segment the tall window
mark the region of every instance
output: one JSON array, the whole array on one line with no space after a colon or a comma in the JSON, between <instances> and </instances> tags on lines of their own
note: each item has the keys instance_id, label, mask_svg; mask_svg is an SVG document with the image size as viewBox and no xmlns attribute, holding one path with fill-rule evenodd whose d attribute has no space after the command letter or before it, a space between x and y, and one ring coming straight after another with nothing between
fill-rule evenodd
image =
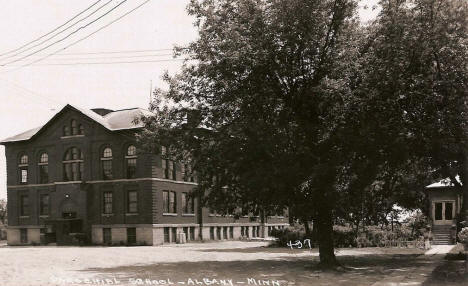
<instances>
[{"instance_id":1,"label":"tall window","mask_svg":"<svg viewBox=\"0 0 468 286\"><path fill-rule=\"evenodd\" d=\"M184 192L181 195L181 200L183 213L188 214L193 214L194 212L194 200L188 193Z\"/></svg>"},{"instance_id":2,"label":"tall window","mask_svg":"<svg viewBox=\"0 0 468 286\"><path fill-rule=\"evenodd\" d=\"M47 153L43 153L40 155L39 164L38 162L39 174L39 181L41 184L44 183L48 183L49 181L48 162L48 155Z\"/></svg>"},{"instance_id":3,"label":"tall window","mask_svg":"<svg viewBox=\"0 0 468 286\"><path fill-rule=\"evenodd\" d=\"M125 155L126 163L127 178L131 179L136 177L136 169L137 159L136 152L136 148L134 145L130 145L127 149L126 156Z\"/></svg>"},{"instance_id":4,"label":"tall window","mask_svg":"<svg viewBox=\"0 0 468 286\"><path fill-rule=\"evenodd\" d=\"M67 150L64 157L63 164L63 172L64 176L63 177L64 181L78 181L82 179L82 175L84 170L83 167L83 154L80 149L76 148L77 147L72 147Z\"/></svg>"},{"instance_id":5,"label":"tall window","mask_svg":"<svg viewBox=\"0 0 468 286\"><path fill-rule=\"evenodd\" d=\"M194 180L192 168L190 164L189 163L185 163L182 165L182 169L183 179L185 181L194 182Z\"/></svg>"},{"instance_id":6,"label":"tall window","mask_svg":"<svg viewBox=\"0 0 468 286\"><path fill-rule=\"evenodd\" d=\"M20 239L21 243L27 243L28 241L27 229L25 228L21 228L20 231Z\"/></svg>"},{"instance_id":7,"label":"tall window","mask_svg":"<svg viewBox=\"0 0 468 286\"><path fill-rule=\"evenodd\" d=\"M176 193L177 192L171 191L163 191L163 212L166 213L177 213Z\"/></svg>"},{"instance_id":8,"label":"tall window","mask_svg":"<svg viewBox=\"0 0 468 286\"><path fill-rule=\"evenodd\" d=\"M178 179L176 177L176 163L175 161L171 161L170 167L171 167L170 171L171 175L171 179L174 180Z\"/></svg>"},{"instance_id":9,"label":"tall window","mask_svg":"<svg viewBox=\"0 0 468 286\"><path fill-rule=\"evenodd\" d=\"M72 119L71 122L71 127L72 135L78 135L79 133L78 125L77 124L76 120Z\"/></svg>"},{"instance_id":10,"label":"tall window","mask_svg":"<svg viewBox=\"0 0 468 286\"><path fill-rule=\"evenodd\" d=\"M133 228L127 228L127 243L131 245L132 244L136 244L136 228L132 227Z\"/></svg>"},{"instance_id":11,"label":"tall window","mask_svg":"<svg viewBox=\"0 0 468 286\"><path fill-rule=\"evenodd\" d=\"M111 244L112 242L112 235L111 228L103 228L103 243L106 244Z\"/></svg>"},{"instance_id":12,"label":"tall window","mask_svg":"<svg viewBox=\"0 0 468 286\"><path fill-rule=\"evenodd\" d=\"M167 147L163 146L162 145L161 150L162 166L165 180L166 179L170 179L175 180L177 179L176 175L177 175L176 169L176 165L175 161L169 159L169 155L168 152Z\"/></svg>"},{"instance_id":13,"label":"tall window","mask_svg":"<svg viewBox=\"0 0 468 286\"><path fill-rule=\"evenodd\" d=\"M113 211L113 193L110 191L105 191L107 192L103 192L103 213L106 214L111 214Z\"/></svg>"},{"instance_id":14,"label":"tall window","mask_svg":"<svg viewBox=\"0 0 468 286\"><path fill-rule=\"evenodd\" d=\"M20 216L28 216L29 214L29 199L28 195L21 195L20 198Z\"/></svg>"},{"instance_id":15,"label":"tall window","mask_svg":"<svg viewBox=\"0 0 468 286\"><path fill-rule=\"evenodd\" d=\"M74 119L73 118L70 122L70 125L65 125L63 128L63 136L67 136L84 135L84 129L83 125L76 123L78 122Z\"/></svg>"},{"instance_id":16,"label":"tall window","mask_svg":"<svg viewBox=\"0 0 468 286\"><path fill-rule=\"evenodd\" d=\"M177 213L177 205L176 196L176 192L172 191L169 194L169 211L172 213Z\"/></svg>"},{"instance_id":17,"label":"tall window","mask_svg":"<svg viewBox=\"0 0 468 286\"><path fill-rule=\"evenodd\" d=\"M19 170L19 175L20 183L22 184L26 184L28 181L28 156L24 154L22 155L21 155L18 166Z\"/></svg>"},{"instance_id":18,"label":"tall window","mask_svg":"<svg viewBox=\"0 0 468 286\"><path fill-rule=\"evenodd\" d=\"M107 147L103 150L101 160L102 169L102 173L103 179L107 180L113 178L112 161L112 149L108 147Z\"/></svg>"},{"instance_id":19,"label":"tall window","mask_svg":"<svg viewBox=\"0 0 468 286\"><path fill-rule=\"evenodd\" d=\"M137 191L133 190L127 192L127 213L137 213L138 211Z\"/></svg>"},{"instance_id":20,"label":"tall window","mask_svg":"<svg viewBox=\"0 0 468 286\"><path fill-rule=\"evenodd\" d=\"M64 126L63 129L63 136L69 136L71 135L69 126Z\"/></svg>"},{"instance_id":21,"label":"tall window","mask_svg":"<svg viewBox=\"0 0 468 286\"><path fill-rule=\"evenodd\" d=\"M49 215L49 195L47 194L44 194L40 195L40 215Z\"/></svg>"}]
</instances>

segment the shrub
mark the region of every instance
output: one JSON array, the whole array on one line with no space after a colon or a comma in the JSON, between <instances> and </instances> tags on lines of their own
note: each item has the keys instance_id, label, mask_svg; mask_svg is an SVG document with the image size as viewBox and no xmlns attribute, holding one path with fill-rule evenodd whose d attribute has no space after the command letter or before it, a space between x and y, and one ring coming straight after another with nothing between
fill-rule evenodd
<instances>
[{"instance_id":1,"label":"shrub","mask_svg":"<svg viewBox=\"0 0 468 286\"><path fill-rule=\"evenodd\" d=\"M468 245L468 227L464 227L458 234L458 238L460 242L466 245Z\"/></svg>"},{"instance_id":2,"label":"shrub","mask_svg":"<svg viewBox=\"0 0 468 286\"><path fill-rule=\"evenodd\" d=\"M333 228L335 229L333 234L334 238L334 243L335 247L354 247L357 245L356 241L356 237L355 233L352 228L348 227L341 226L337 226Z\"/></svg>"},{"instance_id":3,"label":"shrub","mask_svg":"<svg viewBox=\"0 0 468 286\"><path fill-rule=\"evenodd\" d=\"M277 245L280 246L287 246L287 245L290 241L294 243L294 242L298 240L302 241L307 238L305 236L305 231L294 229L284 228L286 229L273 229L271 232L271 236L277 238Z\"/></svg>"}]
</instances>

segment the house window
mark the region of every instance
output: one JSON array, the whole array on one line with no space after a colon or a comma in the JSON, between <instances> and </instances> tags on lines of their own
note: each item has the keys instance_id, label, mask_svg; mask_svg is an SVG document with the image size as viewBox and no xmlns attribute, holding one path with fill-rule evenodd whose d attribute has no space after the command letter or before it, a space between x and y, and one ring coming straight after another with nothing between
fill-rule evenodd
<instances>
[{"instance_id":1,"label":"house window","mask_svg":"<svg viewBox=\"0 0 468 286\"><path fill-rule=\"evenodd\" d=\"M112 237L111 228L103 228L103 244L107 244L108 245L112 243Z\"/></svg>"},{"instance_id":2,"label":"house window","mask_svg":"<svg viewBox=\"0 0 468 286\"><path fill-rule=\"evenodd\" d=\"M78 126L76 120L72 119L74 120L71 120L71 125L72 135L78 135L79 131Z\"/></svg>"},{"instance_id":3,"label":"house window","mask_svg":"<svg viewBox=\"0 0 468 286\"><path fill-rule=\"evenodd\" d=\"M163 212L165 213L169 213L169 191L163 191Z\"/></svg>"},{"instance_id":4,"label":"house window","mask_svg":"<svg viewBox=\"0 0 468 286\"><path fill-rule=\"evenodd\" d=\"M170 161L170 170L171 178L172 180L176 180L177 176L176 178L176 165L175 161Z\"/></svg>"},{"instance_id":5,"label":"house window","mask_svg":"<svg viewBox=\"0 0 468 286\"><path fill-rule=\"evenodd\" d=\"M172 228L172 242L175 243L177 242L177 228L173 227L175 228Z\"/></svg>"},{"instance_id":6,"label":"house window","mask_svg":"<svg viewBox=\"0 0 468 286\"><path fill-rule=\"evenodd\" d=\"M47 194L44 194L40 195L40 215L49 215L49 195Z\"/></svg>"},{"instance_id":7,"label":"house window","mask_svg":"<svg viewBox=\"0 0 468 286\"><path fill-rule=\"evenodd\" d=\"M227 239L228 237L227 238L228 234L228 227L226 226L224 227L223 228L223 239Z\"/></svg>"},{"instance_id":8,"label":"house window","mask_svg":"<svg viewBox=\"0 0 468 286\"><path fill-rule=\"evenodd\" d=\"M163 212L166 213L177 213L176 193L177 192L171 191L163 191Z\"/></svg>"},{"instance_id":9,"label":"house window","mask_svg":"<svg viewBox=\"0 0 468 286\"><path fill-rule=\"evenodd\" d=\"M181 200L183 213L188 214L193 214L194 212L194 200L188 193L184 192L181 195Z\"/></svg>"},{"instance_id":10,"label":"house window","mask_svg":"<svg viewBox=\"0 0 468 286\"><path fill-rule=\"evenodd\" d=\"M170 165L170 161L167 159L163 159L163 165L164 173L164 177L165 179L169 179L169 173Z\"/></svg>"},{"instance_id":11,"label":"house window","mask_svg":"<svg viewBox=\"0 0 468 286\"><path fill-rule=\"evenodd\" d=\"M21 243L27 243L28 241L27 229L23 228L21 228L20 231L20 239Z\"/></svg>"},{"instance_id":12,"label":"house window","mask_svg":"<svg viewBox=\"0 0 468 286\"><path fill-rule=\"evenodd\" d=\"M137 191L133 190L127 192L127 213L137 213L138 211L138 210Z\"/></svg>"},{"instance_id":13,"label":"house window","mask_svg":"<svg viewBox=\"0 0 468 286\"><path fill-rule=\"evenodd\" d=\"M70 128L68 126L64 126L63 129L63 136L70 136Z\"/></svg>"},{"instance_id":14,"label":"house window","mask_svg":"<svg viewBox=\"0 0 468 286\"><path fill-rule=\"evenodd\" d=\"M38 162L39 172L39 181L41 184L50 182L49 181L48 162L48 155L47 153L43 153L40 155L39 164Z\"/></svg>"},{"instance_id":15,"label":"house window","mask_svg":"<svg viewBox=\"0 0 468 286\"><path fill-rule=\"evenodd\" d=\"M221 232L221 227L217 227L217 239L220 240L222 239Z\"/></svg>"},{"instance_id":16,"label":"house window","mask_svg":"<svg viewBox=\"0 0 468 286\"><path fill-rule=\"evenodd\" d=\"M165 180L166 179L170 179L175 180L177 179L176 165L175 161L169 159L167 152L167 148L163 146L162 145L161 150L162 166Z\"/></svg>"},{"instance_id":17,"label":"house window","mask_svg":"<svg viewBox=\"0 0 468 286\"><path fill-rule=\"evenodd\" d=\"M193 240L191 241L195 240L195 227L190 227L190 240Z\"/></svg>"},{"instance_id":18,"label":"house window","mask_svg":"<svg viewBox=\"0 0 468 286\"><path fill-rule=\"evenodd\" d=\"M215 239L214 234L214 227L210 227L210 239L213 240Z\"/></svg>"},{"instance_id":19,"label":"house window","mask_svg":"<svg viewBox=\"0 0 468 286\"><path fill-rule=\"evenodd\" d=\"M107 147L103 150L101 160L102 171L102 175L104 180L112 179L113 178L112 161L112 149L108 147Z\"/></svg>"},{"instance_id":20,"label":"house window","mask_svg":"<svg viewBox=\"0 0 468 286\"><path fill-rule=\"evenodd\" d=\"M136 228L132 227L133 228L127 228L127 243L130 244L136 244Z\"/></svg>"},{"instance_id":21,"label":"house window","mask_svg":"<svg viewBox=\"0 0 468 286\"><path fill-rule=\"evenodd\" d=\"M79 133L80 135L84 135L84 129L83 125L80 124L79 127Z\"/></svg>"},{"instance_id":22,"label":"house window","mask_svg":"<svg viewBox=\"0 0 468 286\"><path fill-rule=\"evenodd\" d=\"M232 225L231 227L230 225L229 230L229 238L232 239L233 239L233 235L234 237L233 232L234 234L233 230L234 230Z\"/></svg>"},{"instance_id":23,"label":"house window","mask_svg":"<svg viewBox=\"0 0 468 286\"><path fill-rule=\"evenodd\" d=\"M169 227L164 227L164 241L165 243L169 243L170 241L170 234L169 234L170 232Z\"/></svg>"},{"instance_id":24,"label":"house window","mask_svg":"<svg viewBox=\"0 0 468 286\"><path fill-rule=\"evenodd\" d=\"M127 148L126 157L125 155L126 163L126 170L127 178L130 179L137 177L136 176L136 168L137 160L136 151L136 147L132 145L131 145Z\"/></svg>"},{"instance_id":25,"label":"house window","mask_svg":"<svg viewBox=\"0 0 468 286\"><path fill-rule=\"evenodd\" d=\"M28 156L24 154L22 155L21 155L18 166L19 170L20 183L22 184L26 184L28 181Z\"/></svg>"},{"instance_id":26,"label":"house window","mask_svg":"<svg viewBox=\"0 0 468 286\"><path fill-rule=\"evenodd\" d=\"M29 214L29 199L28 195L21 195L20 200L20 215L23 216L28 216Z\"/></svg>"},{"instance_id":27,"label":"house window","mask_svg":"<svg viewBox=\"0 0 468 286\"><path fill-rule=\"evenodd\" d=\"M63 164L63 177L64 181L79 181L82 179L82 175L84 170L83 163L84 162L83 158L83 154L80 149L76 148L77 147L72 147L67 150L64 157Z\"/></svg>"},{"instance_id":28,"label":"house window","mask_svg":"<svg viewBox=\"0 0 468 286\"><path fill-rule=\"evenodd\" d=\"M185 162L182 166L183 170L182 169L183 176L183 180L185 181L194 182L194 179L192 169L190 164L186 163Z\"/></svg>"},{"instance_id":29,"label":"house window","mask_svg":"<svg viewBox=\"0 0 468 286\"><path fill-rule=\"evenodd\" d=\"M113 193L110 191L106 191L108 192L103 192L103 213L106 214L111 214L113 211Z\"/></svg>"},{"instance_id":30,"label":"house window","mask_svg":"<svg viewBox=\"0 0 468 286\"><path fill-rule=\"evenodd\" d=\"M175 191L171 191L170 193L169 191L169 211L172 213L177 213L177 208L176 193Z\"/></svg>"}]
</instances>

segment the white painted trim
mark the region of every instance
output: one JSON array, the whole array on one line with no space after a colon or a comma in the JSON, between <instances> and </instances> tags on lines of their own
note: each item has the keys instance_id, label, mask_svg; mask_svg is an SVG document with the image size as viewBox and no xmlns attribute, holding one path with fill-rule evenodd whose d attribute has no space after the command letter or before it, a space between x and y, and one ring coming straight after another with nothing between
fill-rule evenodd
<instances>
[{"instance_id":1,"label":"white painted trim","mask_svg":"<svg viewBox=\"0 0 468 286\"><path fill-rule=\"evenodd\" d=\"M221 226L261 226L265 224L260 223L243 223L239 222L237 223L203 223L203 227Z\"/></svg>"},{"instance_id":2,"label":"white painted trim","mask_svg":"<svg viewBox=\"0 0 468 286\"><path fill-rule=\"evenodd\" d=\"M61 136L60 139L64 139L75 138L85 137L85 135L83 134L79 134L75 135L71 135L65 136Z\"/></svg>"},{"instance_id":3,"label":"white painted trim","mask_svg":"<svg viewBox=\"0 0 468 286\"><path fill-rule=\"evenodd\" d=\"M99 183L103 183L126 182L149 181L151 181L166 182L178 184L192 185L194 186L198 185L198 184L194 182L178 181L168 179L154 178L138 178L134 179L125 179L103 180L81 181L70 181L58 182L43 184L30 184L12 185L8 185L7 188L12 188L10 189L17 188L33 187L50 186L59 185L72 184L76 184L87 183L92 184Z\"/></svg>"},{"instance_id":4,"label":"white painted trim","mask_svg":"<svg viewBox=\"0 0 468 286\"><path fill-rule=\"evenodd\" d=\"M36 229L45 228L45 225L20 225L16 226L8 226L5 228L10 229L20 229L24 228L31 229Z\"/></svg>"},{"instance_id":5,"label":"white painted trim","mask_svg":"<svg viewBox=\"0 0 468 286\"><path fill-rule=\"evenodd\" d=\"M200 225L196 223L182 223L178 224L172 223L168 223L164 224L153 224L153 228L158 228L171 227L175 227L179 228L184 227L199 227Z\"/></svg>"},{"instance_id":6,"label":"white painted trim","mask_svg":"<svg viewBox=\"0 0 468 286\"><path fill-rule=\"evenodd\" d=\"M153 226L150 224L99 224L97 225L91 225L91 228L126 228L130 227L141 228L150 228Z\"/></svg>"}]
</instances>

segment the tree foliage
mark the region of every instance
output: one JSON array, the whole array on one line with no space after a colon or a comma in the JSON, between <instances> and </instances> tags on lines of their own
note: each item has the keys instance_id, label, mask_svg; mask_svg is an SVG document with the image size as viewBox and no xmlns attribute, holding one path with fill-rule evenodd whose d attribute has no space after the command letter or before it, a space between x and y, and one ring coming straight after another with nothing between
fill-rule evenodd
<instances>
[{"instance_id":1,"label":"tree foliage","mask_svg":"<svg viewBox=\"0 0 468 286\"><path fill-rule=\"evenodd\" d=\"M198 177L197 191L204 203L222 212L234 212L238 207L266 214L288 207L303 220L314 219L317 227L321 263L336 264L333 250L332 225L334 216L354 220L382 220L397 202L402 206L415 207L421 204L421 194L415 190L456 165L461 142L465 142L464 121L467 77L466 6L463 1L421 0L381 0L382 11L376 20L367 26L362 25L356 15L357 1L349 0L212 0L198 1L192 0L188 8L189 14L195 16L200 38L186 47L176 49L176 53L191 57L176 76L165 75L169 90L156 90L152 109L157 111L154 117L143 118L146 128L140 135L141 141L151 150L159 150L160 145L170 146L170 153L180 160L190 160Z\"/></svg>"}]
</instances>

